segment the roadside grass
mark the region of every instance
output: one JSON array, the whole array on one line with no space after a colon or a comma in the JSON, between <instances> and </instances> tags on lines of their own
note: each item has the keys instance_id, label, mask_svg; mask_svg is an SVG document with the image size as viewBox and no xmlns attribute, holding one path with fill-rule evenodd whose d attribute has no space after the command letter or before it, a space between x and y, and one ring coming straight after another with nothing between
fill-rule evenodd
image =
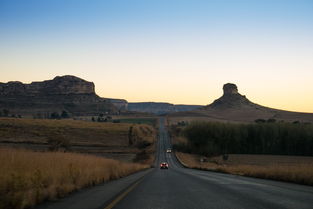
<instances>
[{"instance_id":1,"label":"roadside grass","mask_svg":"<svg viewBox=\"0 0 313 209\"><path fill-rule=\"evenodd\" d=\"M129 164L120 162L115 160L107 159L90 155L77 154L73 153L49 152L35 152L27 150L22 150L6 148L0 148L0 209L20 209L29 208L45 200L50 200L64 196L71 192L86 187L98 184L123 177L138 171L150 167L147 165L131 163Z\"/></svg>"},{"instance_id":2,"label":"roadside grass","mask_svg":"<svg viewBox=\"0 0 313 209\"><path fill-rule=\"evenodd\" d=\"M313 186L313 157L291 156L260 155L229 155L229 159L223 162L222 157L218 157L208 158L206 162L200 162L201 156L197 155L184 153L180 152L176 152L176 156L180 162L187 167L204 170L220 172L238 175L269 179L290 182L307 185Z\"/></svg>"}]
</instances>

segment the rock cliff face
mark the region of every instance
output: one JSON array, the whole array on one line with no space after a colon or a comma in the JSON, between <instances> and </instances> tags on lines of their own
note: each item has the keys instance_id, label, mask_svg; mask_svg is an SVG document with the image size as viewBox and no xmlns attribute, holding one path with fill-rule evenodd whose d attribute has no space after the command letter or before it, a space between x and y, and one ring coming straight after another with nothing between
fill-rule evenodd
<instances>
[{"instance_id":1,"label":"rock cliff face","mask_svg":"<svg viewBox=\"0 0 313 209\"><path fill-rule=\"evenodd\" d=\"M176 105L168 103L154 102L146 102L128 103L127 100L119 99L108 99L114 106L118 108L119 111L123 112L128 111L133 112L150 113L159 115L183 111L190 111L204 106L196 105Z\"/></svg>"},{"instance_id":2,"label":"rock cliff face","mask_svg":"<svg viewBox=\"0 0 313 209\"><path fill-rule=\"evenodd\" d=\"M224 95L226 95L238 94L238 89L236 85L231 83L227 83L226 85L225 83L223 87Z\"/></svg>"},{"instance_id":3,"label":"rock cliff face","mask_svg":"<svg viewBox=\"0 0 313 209\"><path fill-rule=\"evenodd\" d=\"M127 100L121 99L116 99L108 98L109 101L120 111L126 111L128 108L128 104Z\"/></svg>"},{"instance_id":4,"label":"rock cliff face","mask_svg":"<svg viewBox=\"0 0 313 209\"><path fill-rule=\"evenodd\" d=\"M224 93L223 93L222 97L221 97L213 102L209 107L216 108L221 108L219 109L228 108L242 108L248 106L255 106L257 105L248 100L245 96L238 93L238 89L236 85L231 83L228 83L224 85L223 88Z\"/></svg>"},{"instance_id":5,"label":"rock cliff face","mask_svg":"<svg viewBox=\"0 0 313 209\"><path fill-rule=\"evenodd\" d=\"M0 83L0 96L30 96L53 95L57 95L80 94L95 94L94 85L92 82L88 82L82 79L78 78L74 76L56 76L53 80L49 80L41 82L33 82L30 84L24 84L20 82L16 82Z\"/></svg>"},{"instance_id":6,"label":"rock cliff face","mask_svg":"<svg viewBox=\"0 0 313 209\"><path fill-rule=\"evenodd\" d=\"M101 113L115 113L119 111L123 112L127 111L140 112L159 114L163 114L182 111L189 111L201 107L196 105L175 105L167 103L155 103L151 102L135 103L129 103L125 100L121 99L102 98L95 94L95 87L94 83L86 81L78 77L66 75L68 76L57 76L52 80L48 80L41 82L33 82L29 84L24 84L20 82L16 81L5 83L0 83L0 112L3 109L8 109L11 113L25 115L45 115L45 117L53 112L61 112L64 110L68 112L72 115L95 115Z\"/></svg>"},{"instance_id":7,"label":"rock cliff face","mask_svg":"<svg viewBox=\"0 0 313 209\"><path fill-rule=\"evenodd\" d=\"M12 113L25 115L33 115L38 113L43 114L48 114L51 112L59 112L64 110L73 115L87 115L105 112L113 112L118 110L110 103L109 100L101 98L95 94L95 88L94 84L74 76L59 76L51 80L40 82L33 82L30 84L24 84L20 82L16 82L0 83L0 108L4 109L9 109Z\"/></svg>"}]
</instances>

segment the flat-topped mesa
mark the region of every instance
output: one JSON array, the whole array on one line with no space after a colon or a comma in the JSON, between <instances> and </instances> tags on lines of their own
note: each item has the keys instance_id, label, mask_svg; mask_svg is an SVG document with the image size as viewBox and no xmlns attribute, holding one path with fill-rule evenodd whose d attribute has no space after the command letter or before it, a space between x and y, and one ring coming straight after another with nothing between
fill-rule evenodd
<instances>
[{"instance_id":1,"label":"flat-topped mesa","mask_svg":"<svg viewBox=\"0 0 313 209\"><path fill-rule=\"evenodd\" d=\"M16 82L0 83L0 109L9 109L13 114L30 115L44 114L46 115L52 112L61 112L64 110L73 115L96 115L100 113L113 113L119 110L107 99L99 97L95 92L95 86L93 82L89 82L77 77L69 75L64 76L58 76L51 80L47 80L40 82L33 82L29 84L24 84L20 82Z\"/></svg>"},{"instance_id":2,"label":"flat-topped mesa","mask_svg":"<svg viewBox=\"0 0 313 209\"><path fill-rule=\"evenodd\" d=\"M58 76L51 80L46 81L42 82L34 82L30 84L31 89L39 90L39 93L52 94L95 94L95 86L93 82L89 82L77 77L68 75L66 76Z\"/></svg>"},{"instance_id":3,"label":"flat-topped mesa","mask_svg":"<svg viewBox=\"0 0 313 209\"><path fill-rule=\"evenodd\" d=\"M57 95L80 94L95 94L95 88L94 83L86 81L80 78L73 76L67 75L65 76L57 76L52 80L48 80L41 82L33 82L30 84L24 84L20 82L16 82L0 83L0 95L21 95L25 96L48 95Z\"/></svg>"},{"instance_id":4,"label":"flat-topped mesa","mask_svg":"<svg viewBox=\"0 0 313 209\"><path fill-rule=\"evenodd\" d=\"M223 88L224 94L225 95L238 94L238 89L236 85L231 83L226 83L228 84L224 84Z\"/></svg>"}]
</instances>

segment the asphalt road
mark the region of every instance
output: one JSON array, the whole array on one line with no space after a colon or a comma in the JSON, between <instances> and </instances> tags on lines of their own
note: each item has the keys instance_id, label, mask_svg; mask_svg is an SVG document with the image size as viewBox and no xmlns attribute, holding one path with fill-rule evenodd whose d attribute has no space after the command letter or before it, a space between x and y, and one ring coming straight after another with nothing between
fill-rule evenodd
<instances>
[{"instance_id":1,"label":"asphalt road","mask_svg":"<svg viewBox=\"0 0 313 209\"><path fill-rule=\"evenodd\" d=\"M156 168L135 174L126 178L76 193L68 197L54 203L46 203L39 209L105 209L112 200L117 200L111 205L115 209L223 209L280 209L284 208L297 209L313 209L313 187L281 182L217 173L183 168L177 161L173 153L166 153L166 149L171 147L163 117L160 121L160 138L158 144L158 149L156 159ZM159 163L164 161L168 162L170 167L168 170L164 169L159 169ZM129 189L121 195L121 191L127 187ZM134 186L132 183L140 178Z\"/></svg>"}]
</instances>

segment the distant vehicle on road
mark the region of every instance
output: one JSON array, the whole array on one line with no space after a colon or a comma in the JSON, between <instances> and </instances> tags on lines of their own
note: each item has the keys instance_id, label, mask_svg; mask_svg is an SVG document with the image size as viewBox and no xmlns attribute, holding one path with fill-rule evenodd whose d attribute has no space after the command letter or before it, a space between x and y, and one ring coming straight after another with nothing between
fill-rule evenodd
<instances>
[{"instance_id":1,"label":"distant vehicle on road","mask_svg":"<svg viewBox=\"0 0 313 209\"><path fill-rule=\"evenodd\" d=\"M169 167L167 162L162 162L160 165L160 169L168 169L168 167Z\"/></svg>"},{"instance_id":2,"label":"distant vehicle on road","mask_svg":"<svg viewBox=\"0 0 313 209\"><path fill-rule=\"evenodd\" d=\"M170 149L169 147L166 152L169 153L173 152L172 151L171 147Z\"/></svg>"}]
</instances>

